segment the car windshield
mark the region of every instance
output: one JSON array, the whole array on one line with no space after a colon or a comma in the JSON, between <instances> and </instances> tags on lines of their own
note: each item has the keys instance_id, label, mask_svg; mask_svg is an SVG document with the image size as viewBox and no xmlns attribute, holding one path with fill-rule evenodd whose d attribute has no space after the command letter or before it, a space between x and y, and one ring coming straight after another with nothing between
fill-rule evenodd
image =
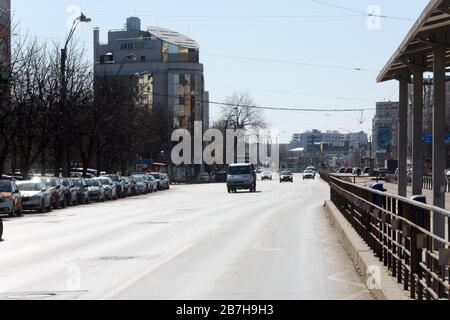
<instances>
[{"instance_id":1,"label":"car windshield","mask_svg":"<svg viewBox=\"0 0 450 320\"><path fill-rule=\"evenodd\" d=\"M263 174L266 175L270 175L272 173L268 172L264 172Z\"/></svg>"},{"instance_id":2,"label":"car windshield","mask_svg":"<svg viewBox=\"0 0 450 320\"><path fill-rule=\"evenodd\" d=\"M47 179L43 181L46 185L52 187L56 187L58 184L56 179Z\"/></svg>"},{"instance_id":3,"label":"car windshield","mask_svg":"<svg viewBox=\"0 0 450 320\"><path fill-rule=\"evenodd\" d=\"M161 180L161 176L158 174L151 174L155 179L160 180Z\"/></svg>"},{"instance_id":4,"label":"car windshield","mask_svg":"<svg viewBox=\"0 0 450 320\"><path fill-rule=\"evenodd\" d=\"M230 166L229 169L229 175L247 175L251 174L251 167L249 166Z\"/></svg>"},{"instance_id":5,"label":"car windshield","mask_svg":"<svg viewBox=\"0 0 450 320\"><path fill-rule=\"evenodd\" d=\"M25 183L21 184L18 184L18 187L20 191L40 191L46 187L41 184L42 183Z\"/></svg>"},{"instance_id":6,"label":"car windshield","mask_svg":"<svg viewBox=\"0 0 450 320\"><path fill-rule=\"evenodd\" d=\"M89 179L85 181L87 186L92 187L92 186L96 186L96 184L94 184L94 180L90 179Z\"/></svg>"},{"instance_id":7,"label":"car windshield","mask_svg":"<svg viewBox=\"0 0 450 320\"><path fill-rule=\"evenodd\" d=\"M143 182L143 178L141 177L134 177L134 181L138 183L141 182Z\"/></svg>"},{"instance_id":8,"label":"car windshield","mask_svg":"<svg viewBox=\"0 0 450 320\"><path fill-rule=\"evenodd\" d=\"M11 185L11 183L7 181L3 181L1 182L0 183L0 192L3 192L8 193L12 192Z\"/></svg>"},{"instance_id":9,"label":"car windshield","mask_svg":"<svg viewBox=\"0 0 450 320\"><path fill-rule=\"evenodd\" d=\"M70 184L68 180L62 180L62 185L66 187L70 186Z\"/></svg>"},{"instance_id":10,"label":"car windshield","mask_svg":"<svg viewBox=\"0 0 450 320\"><path fill-rule=\"evenodd\" d=\"M120 182L120 180L118 176L116 175L112 175L107 177L109 178L115 182Z\"/></svg>"},{"instance_id":11,"label":"car windshield","mask_svg":"<svg viewBox=\"0 0 450 320\"><path fill-rule=\"evenodd\" d=\"M291 175L291 172L287 171L284 171L280 174L285 175Z\"/></svg>"},{"instance_id":12,"label":"car windshield","mask_svg":"<svg viewBox=\"0 0 450 320\"><path fill-rule=\"evenodd\" d=\"M100 183L103 185L110 185L111 183L112 182L108 179L99 179Z\"/></svg>"},{"instance_id":13,"label":"car windshield","mask_svg":"<svg viewBox=\"0 0 450 320\"><path fill-rule=\"evenodd\" d=\"M77 187L81 187L82 185L82 181L79 179L74 179L76 180L72 180L73 184Z\"/></svg>"}]
</instances>

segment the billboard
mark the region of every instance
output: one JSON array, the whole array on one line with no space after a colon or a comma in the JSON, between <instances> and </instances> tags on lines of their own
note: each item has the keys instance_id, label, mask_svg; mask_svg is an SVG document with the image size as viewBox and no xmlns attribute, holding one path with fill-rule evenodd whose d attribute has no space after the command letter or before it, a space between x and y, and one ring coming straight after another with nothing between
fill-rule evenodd
<instances>
[{"instance_id":1,"label":"billboard","mask_svg":"<svg viewBox=\"0 0 450 320\"><path fill-rule=\"evenodd\" d=\"M392 146L392 142L393 138L392 129L390 128L380 128L378 129L377 140L377 148L378 152L389 152L389 151Z\"/></svg>"}]
</instances>

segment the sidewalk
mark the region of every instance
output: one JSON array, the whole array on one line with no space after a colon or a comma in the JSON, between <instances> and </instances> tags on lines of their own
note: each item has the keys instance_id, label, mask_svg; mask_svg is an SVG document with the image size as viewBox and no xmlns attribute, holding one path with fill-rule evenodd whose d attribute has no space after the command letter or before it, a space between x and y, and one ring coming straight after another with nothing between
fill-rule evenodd
<instances>
[{"instance_id":1,"label":"sidewalk","mask_svg":"<svg viewBox=\"0 0 450 320\"><path fill-rule=\"evenodd\" d=\"M366 177L360 177L356 179L356 184L367 187L369 187L373 184L377 182ZM379 180L379 182L384 184L385 187L389 193L394 194L398 194L398 188L397 184L393 183L387 183L384 181ZM426 196L427 200L427 204L433 205L433 192L434 191L430 190L423 189L423 195ZM446 193L446 208L450 210L450 193ZM407 192L407 197L410 198L413 196L412 193L412 188L408 185Z\"/></svg>"}]
</instances>

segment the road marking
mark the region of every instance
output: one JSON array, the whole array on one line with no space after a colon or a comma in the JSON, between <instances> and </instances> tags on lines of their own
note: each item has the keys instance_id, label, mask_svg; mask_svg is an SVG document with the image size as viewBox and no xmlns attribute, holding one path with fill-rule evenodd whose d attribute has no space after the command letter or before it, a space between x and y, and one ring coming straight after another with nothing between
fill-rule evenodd
<instances>
[{"instance_id":1,"label":"road marking","mask_svg":"<svg viewBox=\"0 0 450 320\"><path fill-rule=\"evenodd\" d=\"M193 243L184 247L168 256L164 259L159 262L143 272L137 275L130 279L111 291L107 294L98 300L110 300L118 295L136 283L140 280L148 275L158 268L174 259L186 251L194 245Z\"/></svg>"}]
</instances>

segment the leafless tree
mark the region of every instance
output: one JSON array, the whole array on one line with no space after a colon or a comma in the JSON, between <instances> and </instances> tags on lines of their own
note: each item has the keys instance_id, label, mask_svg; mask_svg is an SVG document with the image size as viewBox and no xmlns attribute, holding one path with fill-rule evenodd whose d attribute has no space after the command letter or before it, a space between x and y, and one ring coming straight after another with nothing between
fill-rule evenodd
<instances>
[{"instance_id":1,"label":"leafless tree","mask_svg":"<svg viewBox=\"0 0 450 320\"><path fill-rule=\"evenodd\" d=\"M256 106L253 100L248 93L235 93L225 99L225 104L222 108L221 116L220 120L225 123L225 128L232 129L252 130L266 127L267 124L261 111L254 106Z\"/></svg>"}]
</instances>

